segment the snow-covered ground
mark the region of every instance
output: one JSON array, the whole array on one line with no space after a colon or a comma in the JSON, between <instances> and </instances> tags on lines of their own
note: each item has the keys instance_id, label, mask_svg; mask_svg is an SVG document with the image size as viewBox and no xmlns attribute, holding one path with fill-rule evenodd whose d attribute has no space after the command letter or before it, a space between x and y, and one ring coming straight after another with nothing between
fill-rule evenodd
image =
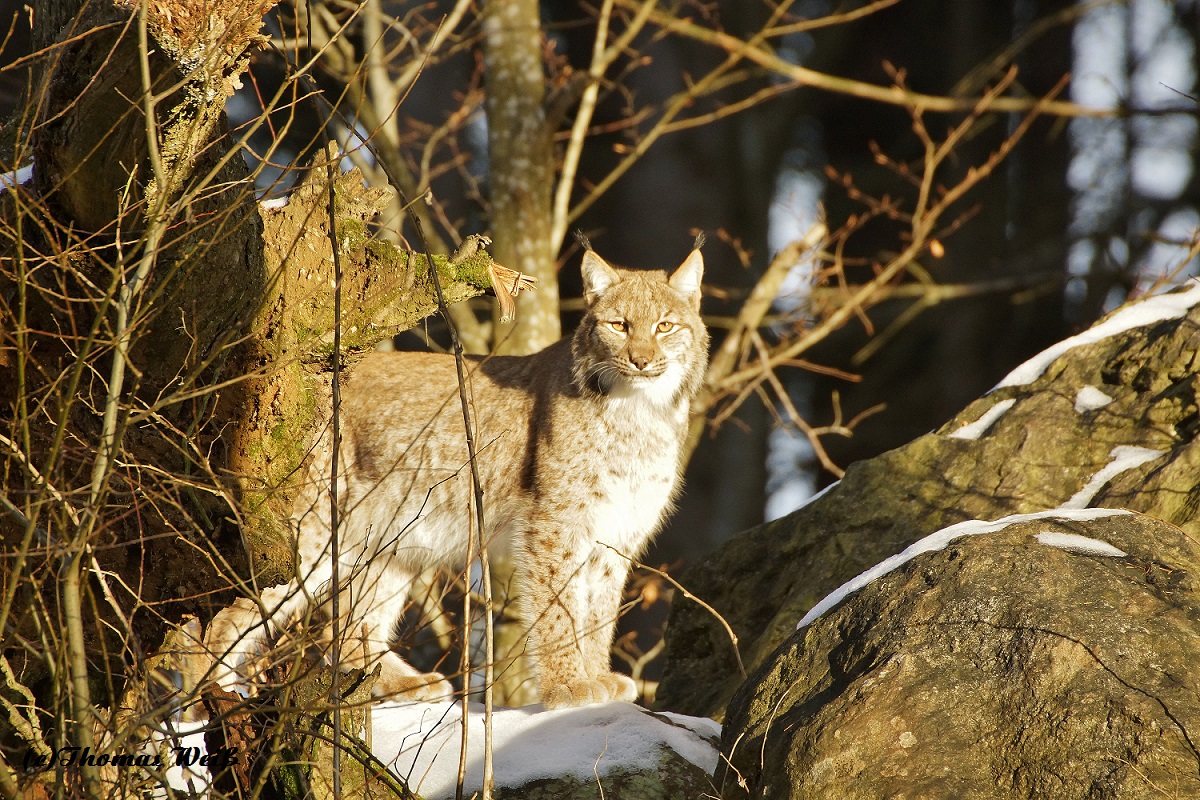
<instances>
[{"instance_id":1,"label":"snow-covered ground","mask_svg":"<svg viewBox=\"0 0 1200 800\"><path fill-rule=\"evenodd\" d=\"M33 177L33 164L29 165L7 173L0 174L0 192L17 185L22 185L31 181Z\"/></svg>"},{"instance_id":2,"label":"snow-covered ground","mask_svg":"<svg viewBox=\"0 0 1200 800\"><path fill-rule=\"evenodd\" d=\"M711 719L651 712L632 704L615 702L549 711L539 706L495 709L493 716L493 751L495 784L502 787L519 787L536 780L567 777L589 782L617 772L656 770L671 750L710 775L716 770L721 726ZM462 705L454 701L425 703L382 702L372 707L369 740L373 754L412 790L427 800L455 797L460 758ZM464 786L468 797L481 789L485 737L483 706L472 704L468 710L467 772ZM173 765L166 772L169 784L177 790L206 789L208 772L202 767L190 770ZM167 748L191 747L194 760L205 754L202 729L206 723L187 725L165 744Z\"/></svg>"},{"instance_id":3,"label":"snow-covered ground","mask_svg":"<svg viewBox=\"0 0 1200 800\"><path fill-rule=\"evenodd\" d=\"M543 778L570 777L589 782L617 771L655 769L670 749L709 774L716 770L720 725L712 720L667 713L653 713L629 703L610 703L548 711L539 706L496 709L493 716L495 781L498 786L518 787ZM372 708L372 751L415 792L430 800L455 796L461 743L461 703L383 703ZM466 796L480 789L484 747L483 706L471 706L468 711L468 731Z\"/></svg>"}]
</instances>

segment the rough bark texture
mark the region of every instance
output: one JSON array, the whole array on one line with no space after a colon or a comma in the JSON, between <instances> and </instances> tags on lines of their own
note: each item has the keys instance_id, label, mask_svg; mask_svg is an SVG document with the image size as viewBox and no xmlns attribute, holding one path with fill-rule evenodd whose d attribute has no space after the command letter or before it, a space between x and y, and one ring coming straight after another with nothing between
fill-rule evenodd
<instances>
[{"instance_id":1,"label":"rough bark texture","mask_svg":"<svg viewBox=\"0 0 1200 800\"><path fill-rule=\"evenodd\" d=\"M318 158L304 181L292 192L286 207L263 209L267 295L253 329L261 343L268 370L248 384L252 387L249 411L240 415L229 439L234 442L230 470L242 479L243 509L252 522L242 530L260 580L276 582L291 577L291 540L276 523L290 508L289 482L305 459L315 425L328 418L334 319L334 257L329 231L328 155ZM437 310L436 293L425 256L400 250L385 240L369 238L368 222L390 202L390 192L366 187L358 169L334 175L334 195L342 279L342 359L348 373L358 358L378 342L411 327ZM456 262L445 256L432 256L445 299L449 304L479 295L490 286L490 255L480 248L474 255Z\"/></svg>"},{"instance_id":2,"label":"rough bark texture","mask_svg":"<svg viewBox=\"0 0 1200 800\"><path fill-rule=\"evenodd\" d=\"M526 354L539 351L561 338L558 304L557 258L550 241L551 219L551 195L554 183L554 146L544 107L545 84L540 14L538 0L490 0L484 6L484 55L486 70L491 223L496 262L537 278L539 292L518 297L516 324L498 324L494 338L499 353Z\"/></svg>"},{"instance_id":3,"label":"rough bark texture","mask_svg":"<svg viewBox=\"0 0 1200 800\"><path fill-rule=\"evenodd\" d=\"M1200 618L1200 546L1178 528L1147 516L1127 514L1088 521L1036 520L956 541L943 550L924 555L862 589L839 607L792 636L739 691L729 708L722 747L731 764L718 781L723 797L822 798L938 797L951 798L1147 798L1200 796L1196 735L1200 721L1195 665L1200 653L1195 621ZM1101 555L1047 546L1036 537L1047 532L1081 535L1116 546L1125 556Z\"/></svg>"},{"instance_id":4,"label":"rough bark texture","mask_svg":"<svg viewBox=\"0 0 1200 800\"><path fill-rule=\"evenodd\" d=\"M32 142L36 163L35 184L4 193L0 299L0 476L17 513L0 514L0 534L13 553L79 534L78 516L94 508L98 521L90 541L100 565L133 589L116 591L128 621L87 619L89 635L110 637L92 665L99 697L161 638L165 625L189 611L204 616L238 578L270 583L291 574L291 545L277 520L287 505L287 481L302 463L306 435L322 418L332 346L333 254L328 232L326 169L318 162L284 208L261 210L240 153L219 123L222 107L258 38L263 3L152 3L148 21L151 82L157 92L173 87L154 107L162 170L156 173L147 147L137 9L118 3L93 3L75 20L78 4L49 3L42 40L75 37L46 60L47 78L38 127L17 137ZM388 198L350 172L334 181L335 209L343 282L344 361L351 370L355 354L437 310L426 261L369 238L367 222ZM119 350L118 297L134 282L128 325L128 370L118 397L115 458L98 493L93 480L114 351ZM486 251L457 263L434 257L449 303L482 293L490 284ZM31 578L52 595L57 561L41 551L22 574L6 570L4 592ZM28 641L38 641L35 593L18 593L8 621ZM14 667L35 683L42 660L19 649ZM149 252L150 268L140 283L132 278ZM243 560L243 534L254 566L248 571ZM99 616L109 615L110 603L98 602Z\"/></svg>"},{"instance_id":5,"label":"rough bark texture","mask_svg":"<svg viewBox=\"0 0 1200 800\"><path fill-rule=\"evenodd\" d=\"M1196 441L1200 385L1200 311L1194 308L1185 317L1127 331L1069 351L1029 385L1000 388L976 401L940 430L876 458L852 465L843 480L823 497L787 517L744 533L681 578L683 584L722 614L740 638L742 658L752 671L790 638L803 615L824 596L848 580L928 534L958 522L1055 508L1069 499L1113 459L1114 448L1124 445L1163 451L1161 458L1114 476L1091 500L1089 505L1134 509L1174 525L1190 536L1200 538L1200 446ZM705 609L679 598L666 631L668 667L657 696L660 708L722 718L728 701L741 682L728 635ZM1006 399L1014 404L977 439L954 438L949 435ZM1099 387L1113 402L1093 410L1076 410L1077 394L1086 386Z\"/></svg>"}]
</instances>

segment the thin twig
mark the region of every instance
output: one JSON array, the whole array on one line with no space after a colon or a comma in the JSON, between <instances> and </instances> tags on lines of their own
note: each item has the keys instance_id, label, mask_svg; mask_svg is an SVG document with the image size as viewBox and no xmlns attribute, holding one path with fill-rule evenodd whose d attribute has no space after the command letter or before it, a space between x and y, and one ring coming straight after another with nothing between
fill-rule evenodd
<instances>
[{"instance_id":1,"label":"thin twig","mask_svg":"<svg viewBox=\"0 0 1200 800\"><path fill-rule=\"evenodd\" d=\"M710 44L794 81L799 85L887 104L938 112L952 113L971 110L977 104L978 98L949 97L923 94L896 87L886 87L826 74L787 61L761 44L760 40L772 35L770 27L750 41L702 26L664 12L654 12L651 20L665 31ZM1132 109L1096 108L1063 101L1043 101L1017 97L996 98L990 110L1000 112L1029 112L1037 109L1039 113L1065 117L1109 117L1148 114L1192 113L1193 108ZM633 8L636 0L616 0L623 8Z\"/></svg>"},{"instance_id":2,"label":"thin twig","mask_svg":"<svg viewBox=\"0 0 1200 800\"><path fill-rule=\"evenodd\" d=\"M485 679L484 688L485 722L483 800L490 800L493 769L492 764L493 663L494 629L492 617L493 603L489 563L485 538L483 491L479 473L473 425L471 421L463 345L458 335L446 303L438 274L418 216L410 214L418 239L423 245L431 279L440 312L446 322L452 341L474 500L474 506L485 607ZM468 531L467 564L465 571L466 590L464 594L464 635L468 638L463 649L469 659L470 603L470 570L475 542ZM471 671L468 667L464 672L464 688L462 704L462 733L461 752L464 761L467 752L468 710ZM463 788L463 767L465 762L460 759L460 772L456 795L461 797Z\"/></svg>"},{"instance_id":3,"label":"thin twig","mask_svg":"<svg viewBox=\"0 0 1200 800\"><path fill-rule=\"evenodd\" d=\"M818 222L812 226L802 239L790 243L774 257L744 302L734 324L730 328L721 346L713 357L707 370L704 384L692 407L693 416L684 448L685 464L699 442L704 430L704 413L723 388L722 383L736 365L748 333L756 330L778 296L784 281L792 269L806 253L810 253L822 243L828 233L825 223Z\"/></svg>"},{"instance_id":4,"label":"thin twig","mask_svg":"<svg viewBox=\"0 0 1200 800\"><path fill-rule=\"evenodd\" d=\"M690 592L667 573L642 563L630 557L608 544L601 543L634 566L653 572L668 581L686 598L695 602L711 614L724 628L730 640L740 676L744 679L747 675L739 650L739 639L723 616L710 605Z\"/></svg>"},{"instance_id":5,"label":"thin twig","mask_svg":"<svg viewBox=\"0 0 1200 800\"><path fill-rule=\"evenodd\" d=\"M820 431L808 423L795 407L788 392L771 367L765 365L768 357L767 347L759 333L755 330L750 332L750 340L763 365L763 376L774 391L778 402L784 409L790 422L805 434L820 464L838 479L844 477L844 471L829 456L820 439L820 432L834 432L848 434L848 430L827 429Z\"/></svg>"},{"instance_id":6,"label":"thin twig","mask_svg":"<svg viewBox=\"0 0 1200 800\"><path fill-rule=\"evenodd\" d=\"M332 449L329 479L330 483L331 569L331 625L332 643L331 652L332 670L330 694L333 728L332 741L333 797L338 800L342 797L341 774L341 738L342 730L340 684L340 586L339 581L340 545L338 495L338 475L341 435L340 418L341 332L342 268L340 257L341 247L337 235L335 194L336 168L336 146L330 138L327 151L328 233L331 244L334 269L334 319L331 385L332 389L332 414L331 425Z\"/></svg>"},{"instance_id":7,"label":"thin twig","mask_svg":"<svg viewBox=\"0 0 1200 800\"><path fill-rule=\"evenodd\" d=\"M875 278L852 293L841 306L802 336L777 348L765 364L774 368L810 349L843 326L849 318L873 304L879 292L917 259L929 246L929 237L943 214L968 191L992 173L1027 131L1042 110L1040 105L1036 105L983 164L969 169L962 181L949 189L923 214L921 221L914 221L912 239L906 247L877 272ZM759 365L742 369L728 375L718 384L724 389L733 389L758 376L763 368ZM1040 102L1049 103L1061 91L1065 84L1061 82Z\"/></svg>"},{"instance_id":8,"label":"thin twig","mask_svg":"<svg viewBox=\"0 0 1200 800\"><path fill-rule=\"evenodd\" d=\"M582 153L583 146L594 112L601 82L606 71L644 26L657 0L643 0L633 19L619 38L611 47L606 47L608 28L614 0L604 0L599 13L592 57L588 73L588 82L581 97L561 166L553 203L551 237L552 251L559 252L570 224L569 205L575 177Z\"/></svg>"}]
</instances>

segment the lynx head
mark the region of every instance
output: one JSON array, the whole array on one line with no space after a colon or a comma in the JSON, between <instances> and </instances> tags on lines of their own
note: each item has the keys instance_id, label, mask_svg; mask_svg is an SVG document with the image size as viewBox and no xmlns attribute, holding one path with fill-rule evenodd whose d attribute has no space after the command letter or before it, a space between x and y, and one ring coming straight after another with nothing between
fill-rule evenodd
<instances>
[{"instance_id":1,"label":"lynx head","mask_svg":"<svg viewBox=\"0 0 1200 800\"><path fill-rule=\"evenodd\" d=\"M703 260L699 249L702 239L698 239L694 250L669 277L663 271L629 270L611 267L584 243L586 248L581 267L587 310L572 340L575 382L582 392L618 397L643 398L658 404L673 404L681 398L691 398L699 388L706 368L709 337L699 314Z\"/></svg>"}]
</instances>

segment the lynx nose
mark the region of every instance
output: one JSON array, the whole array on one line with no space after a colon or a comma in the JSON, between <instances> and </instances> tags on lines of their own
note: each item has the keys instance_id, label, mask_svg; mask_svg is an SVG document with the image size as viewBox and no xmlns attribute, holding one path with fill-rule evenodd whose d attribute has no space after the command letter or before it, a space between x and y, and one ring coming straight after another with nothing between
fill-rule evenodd
<instances>
[{"instance_id":1,"label":"lynx nose","mask_svg":"<svg viewBox=\"0 0 1200 800\"><path fill-rule=\"evenodd\" d=\"M631 363L640 371L645 370L650 363L651 359L649 357L641 355L631 355L630 358Z\"/></svg>"}]
</instances>

